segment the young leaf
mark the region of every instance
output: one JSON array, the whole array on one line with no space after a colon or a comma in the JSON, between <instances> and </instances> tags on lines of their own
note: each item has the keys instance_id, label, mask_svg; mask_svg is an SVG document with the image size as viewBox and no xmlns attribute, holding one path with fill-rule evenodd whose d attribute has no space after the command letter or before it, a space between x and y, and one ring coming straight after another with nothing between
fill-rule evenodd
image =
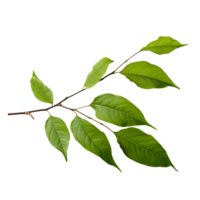
<instances>
[{"instance_id":1,"label":"young leaf","mask_svg":"<svg viewBox=\"0 0 200 200\"><path fill-rule=\"evenodd\" d=\"M123 97L117 95L109 94L104 94L95 98L93 102L89 105L96 111L96 117L102 120L122 127L140 125L146 125L155 128L147 122L144 116L140 110L133 104L129 101Z\"/></svg>"},{"instance_id":2,"label":"young leaf","mask_svg":"<svg viewBox=\"0 0 200 200\"><path fill-rule=\"evenodd\" d=\"M175 87L179 89L179 87L177 87L167 75L161 68L155 65L149 63L145 61L139 61L141 62L136 62L128 64L120 73L127 77L131 82L135 82L135 84L139 87L146 89L159 88L163 88L169 86Z\"/></svg>"},{"instance_id":3,"label":"young leaf","mask_svg":"<svg viewBox=\"0 0 200 200\"><path fill-rule=\"evenodd\" d=\"M72 122L71 125L71 130L75 138L85 149L98 156L110 165L112 165L119 169L121 171L117 165L116 164L112 156L111 147L107 138L105 134L98 129L93 125L86 120L76 116Z\"/></svg>"},{"instance_id":4,"label":"young leaf","mask_svg":"<svg viewBox=\"0 0 200 200\"><path fill-rule=\"evenodd\" d=\"M166 167L171 166L176 170L177 170L173 165L168 156L165 150L155 139L155 138L150 135L149 135L138 129L134 128L127 128L129 129L125 129L118 131L120 132L114 132L117 138L117 140L121 148L126 156L132 160L145 165L153 167Z\"/></svg>"},{"instance_id":5,"label":"young leaf","mask_svg":"<svg viewBox=\"0 0 200 200\"><path fill-rule=\"evenodd\" d=\"M162 54L166 54L171 52L176 49L186 45L188 44L182 44L176 40L172 39L174 38L168 37L160 36L162 37L160 37L156 40L148 44L147 46L142 48L141 51L150 51L160 55Z\"/></svg>"},{"instance_id":6,"label":"young leaf","mask_svg":"<svg viewBox=\"0 0 200 200\"><path fill-rule=\"evenodd\" d=\"M31 86L33 93L38 100L42 102L53 104L53 94L51 90L46 86L43 83L36 75L34 71L33 70L33 74L31 80L30 79Z\"/></svg>"},{"instance_id":7,"label":"young leaf","mask_svg":"<svg viewBox=\"0 0 200 200\"><path fill-rule=\"evenodd\" d=\"M46 134L51 144L57 149L61 152L62 152L64 156L66 161L67 161L67 153L70 137L69 131L64 121L59 118L51 116L50 116L46 122L45 124L45 128Z\"/></svg>"},{"instance_id":8,"label":"young leaf","mask_svg":"<svg viewBox=\"0 0 200 200\"><path fill-rule=\"evenodd\" d=\"M99 81L103 76L105 74L108 67L110 63L114 62L113 61L106 57L103 58L98 62L94 65L92 70L88 75L84 85L86 88L90 88L92 87L99 82Z\"/></svg>"}]
</instances>

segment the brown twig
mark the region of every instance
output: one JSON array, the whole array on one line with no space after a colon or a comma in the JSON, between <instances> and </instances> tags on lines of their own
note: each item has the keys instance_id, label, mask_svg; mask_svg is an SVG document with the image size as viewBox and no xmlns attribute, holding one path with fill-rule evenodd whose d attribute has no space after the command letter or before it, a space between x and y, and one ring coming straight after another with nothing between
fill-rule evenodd
<instances>
[{"instance_id":1,"label":"brown twig","mask_svg":"<svg viewBox=\"0 0 200 200\"><path fill-rule=\"evenodd\" d=\"M63 99L63 100L56 104L47 108L34 110L22 112L10 113L7 114L9 115L16 115L30 113L36 112L45 111L49 110L57 106L58 106L63 102L69 98L85 90L85 88L81 90Z\"/></svg>"},{"instance_id":2,"label":"brown twig","mask_svg":"<svg viewBox=\"0 0 200 200\"><path fill-rule=\"evenodd\" d=\"M36 121L37 120L34 114L32 113L31 115L29 112L25 112L25 115L28 115L31 120L32 121Z\"/></svg>"}]
</instances>

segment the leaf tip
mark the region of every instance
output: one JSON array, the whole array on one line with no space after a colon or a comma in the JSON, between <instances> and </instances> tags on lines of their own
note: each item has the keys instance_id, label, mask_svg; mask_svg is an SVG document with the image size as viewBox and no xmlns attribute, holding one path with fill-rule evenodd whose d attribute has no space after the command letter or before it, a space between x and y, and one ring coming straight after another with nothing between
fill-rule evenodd
<instances>
[{"instance_id":1,"label":"leaf tip","mask_svg":"<svg viewBox=\"0 0 200 200\"><path fill-rule=\"evenodd\" d=\"M31 75L36 76L34 77L38 77L38 74L36 70L31 70Z\"/></svg>"},{"instance_id":2,"label":"leaf tip","mask_svg":"<svg viewBox=\"0 0 200 200\"><path fill-rule=\"evenodd\" d=\"M186 46L190 46L192 44L190 43L185 43Z\"/></svg>"},{"instance_id":3,"label":"leaf tip","mask_svg":"<svg viewBox=\"0 0 200 200\"><path fill-rule=\"evenodd\" d=\"M159 131L159 128L154 125L150 125L152 126L148 126L151 128L155 131Z\"/></svg>"},{"instance_id":4,"label":"leaf tip","mask_svg":"<svg viewBox=\"0 0 200 200\"><path fill-rule=\"evenodd\" d=\"M178 173L180 173L180 169L178 169L173 163L171 166L173 170L177 172Z\"/></svg>"}]
</instances>

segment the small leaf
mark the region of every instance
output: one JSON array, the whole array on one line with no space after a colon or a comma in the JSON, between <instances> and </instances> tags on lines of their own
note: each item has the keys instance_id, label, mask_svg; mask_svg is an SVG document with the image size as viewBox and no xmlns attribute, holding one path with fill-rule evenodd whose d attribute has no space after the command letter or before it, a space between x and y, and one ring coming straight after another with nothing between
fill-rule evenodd
<instances>
[{"instance_id":1,"label":"small leaf","mask_svg":"<svg viewBox=\"0 0 200 200\"><path fill-rule=\"evenodd\" d=\"M51 90L46 86L43 83L36 75L34 71L33 70L33 74L31 80L30 79L31 86L33 93L38 100L42 102L53 104L53 94Z\"/></svg>"},{"instance_id":2,"label":"small leaf","mask_svg":"<svg viewBox=\"0 0 200 200\"><path fill-rule=\"evenodd\" d=\"M135 82L135 84L139 87L146 89L159 88L164 88L168 86L170 86L175 87L179 89L179 87L177 87L167 75L161 68L155 65L149 63L145 61L139 61L141 62L136 62L128 64L120 73L126 76L131 82Z\"/></svg>"},{"instance_id":3,"label":"small leaf","mask_svg":"<svg viewBox=\"0 0 200 200\"><path fill-rule=\"evenodd\" d=\"M90 88L92 87L99 82L99 81L103 76L105 74L110 63L114 62L113 61L106 57L103 58L98 62L94 65L92 70L88 75L84 85L86 88Z\"/></svg>"},{"instance_id":4,"label":"small leaf","mask_svg":"<svg viewBox=\"0 0 200 200\"><path fill-rule=\"evenodd\" d=\"M173 165L168 156L164 148L156 141L154 137L151 136L136 128L127 128L129 129L125 129L118 131L120 132L114 132L117 138L117 140L121 148L126 156L132 160L145 165L153 167L166 167L171 166L176 170L177 170Z\"/></svg>"},{"instance_id":5,"label":"small leaf","mask_svg":"<svg viewBox=\"0 0 200 200\"><path fill-rule=\"evenodd\" d=\"M147 122L144 116L140 110L133 104L129 101L123 97L117 95L109 94L104 94L95 98L93 102L89 105L96 111L96 117L102 120L122 127L140 125L146 125L155 128Z\"/></svg>"},{"instance_id":6,"label":"small leaf","mask_svg":"<svg viewBox=\"0 0 200 200\"><path fill-rule=\"evenodd\" d=\"M72 122L71 125L71 130L75 138L85 149L98 156L110 165L112 165L119 169L121 171L117 165L116 164L112 156L111 147L109 142L105 134L98 129L93 125L86 120L76 116Z\"/></svg>"},{"instance_id":7,"label":"small leaf","mask_svg":"<svg viewBox=\"0 0 200 200\"><path fill-rule=\"evenodd\" d=\"M46 134L51 144L57 149L61 152L62 152L67 162L67 153L70 137L69 131L64 121L59 118L51 116L50 116L46 122L45 125Z\"/></svg>"},{"instance_id":8,"label":"small leaf","mask_svg":"<svg viewBox=\"0 0 200 200\"><path fill-rule=\"evenodd\" d=\"M151 51L155 53L160 55L162 54L166 54L171 52L176 49L184 46L188 44L182 44L176 40L172 39L174 38L168 37L160 36L162 37L160 37L156 40L148 44L147 46L142 48L141 51Z\"/></svg>"}]
</instances>

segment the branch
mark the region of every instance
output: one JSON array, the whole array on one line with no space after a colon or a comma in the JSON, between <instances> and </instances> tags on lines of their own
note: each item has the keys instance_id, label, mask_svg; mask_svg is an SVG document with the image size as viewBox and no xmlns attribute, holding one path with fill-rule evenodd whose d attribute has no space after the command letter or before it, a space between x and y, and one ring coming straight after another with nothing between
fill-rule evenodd
<instances>
[{"instance_id":1,"label":"branch","mask_svg":"<svg viewBox=\"0 0 200 200\"><path fill-rule=\"evenodd\" d=\"M47 108L34 110L21 112L12 113L8 113L8 115L18 115L23 114L36 112L45 111L49 110L57 106L58 106L63 102L69 98L76 95L77 94L87 89L85 88L83 89L82 89L79 91L71 95L66 97L61 101L54 105Z\"/></svg>"},{"instance_id":2,"label":"branch","mask_svg":"<svg viewBox=\"0 0 200 200\"><path fill-rule=\"evenodd\" d=\"M107 78L115 74L118 74L118 71L126 64L134 58L136 58L134 57L141 53L139 49L138 51L137 51L134 53L133 53L122 61L119 65L119 66L116 67L102 78L101 79L99 82L100 83L106 80L106 78Z\"/></svg>"},{"instance_id":3,"label":"branch","mask_svg":"<svg viewBox=\"0 0 200 200\"><path fill-rule=\"evenodd\" d=\"M85 117L95 122L103 127L107 130L112 133L113 131L113 129L109 126L107 124L103 123L100 121L91 116L80 110L79 109L87 108L89 106L87 105L81 106L76 108L72 108L68 106L65 106L64 103L62 103L58 105L60 107L73 112L74 111L83 116L84 117Z\"/></svg>"},{"instance_id":4,"label":"branch","mask_svg":"<svg viewBox=\"0 0 200 200\"><path fill-rule=\"evenodd\" d=\"M88 116L85 114L77 110L74 110L77 112L92 120L96 122L105 127L112 132L113 132L111 129L104 124L94 119L89 116Z\"/></svg>"},{"instance_id":5,"label":"branch","mask_svg":"<svg viewBox=\"0 0 200 200\"><path fill-rule=\"evenodd\" d=\"M61 103L72 97L85 90L87 89L85 88L82 89L75 93L71 95L66 97L61 101L56 104L55 104L52 106L42 109L33 110L29 111L20 112L12 113L8 113L8 115L16 115L25 114L30 113L28 114L35 112L46 111L51 109L57 106L60 106ZM133 57L139 53L141 51L138 51L126 60L118 67L112 72L108 74L99 80L99 82L103 80L109 76L116 73L116 72L121 66L127 62ZM31 116L33 117L32 114Z\"/></svg>"}]
</instances>

